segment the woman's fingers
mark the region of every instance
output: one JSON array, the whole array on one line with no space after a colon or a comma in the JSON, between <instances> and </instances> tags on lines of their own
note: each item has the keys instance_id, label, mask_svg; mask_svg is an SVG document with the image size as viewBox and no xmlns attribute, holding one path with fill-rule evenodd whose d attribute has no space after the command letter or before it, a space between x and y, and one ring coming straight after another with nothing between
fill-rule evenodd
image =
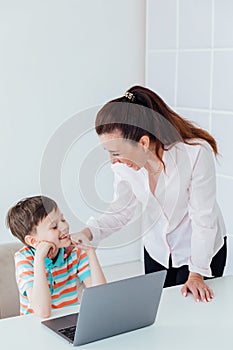
<instances>
[{"instance_id":1,"label":"woman's fingers","mask_svg":"<svg viewBox=\"0 0 233 350\"><path fill-rule=\"evenodd\" d=\"M65 249L64 255L64 259L65 259L70 256L71 253L76 245L77 245L76 242L72 241L71 240L71 244Z\"/></svg>"},{"instance_id":2,"label":"woman's fingers","mask_svg":"<svg viewBox=\"0 0 233 350\"><path fill-rule=\"evenodd\" d=\"M200 299L198 288L192 285L189 287L189 289L193 295L194 298L197 303L198 301L199 303Z\"/></svg>"},{"instance_id":3,"label":"woman's fingers","mask_svg":"<svg viewBox=\"0 0 233 350\"><path fill-rule=\"evenodd\" d=\"M187 281L181 290L182 295L186 297L189 291L190 292L191 292L196 302L203 301L203 302L207 302L211 301L214 297L214 294L212 289L207 286L203 281L202 283L195 281Z\"/></svg>"},{"instance_id":4,"label":"woman's fingers","mask_svg":"<svg viewBox=\"0 0 233 350\"><path fill-rule=\"evenodd\" d=\"M186 284L182 287L181 292L184 297L186 297L188 294L188 289L186 285Z\"/></svg>"}]
</instances>

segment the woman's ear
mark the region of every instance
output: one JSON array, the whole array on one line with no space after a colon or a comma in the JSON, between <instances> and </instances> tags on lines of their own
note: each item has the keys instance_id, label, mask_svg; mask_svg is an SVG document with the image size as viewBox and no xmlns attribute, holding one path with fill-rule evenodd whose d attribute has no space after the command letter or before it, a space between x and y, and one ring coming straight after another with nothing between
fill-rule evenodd
<instances>
[{"instance_id":1,"label":"woman's ear","mask_svg":"<svg viewBox=\"0 0 233 350\"><path fill-rule=\"evenodd\" d=\"M24 239L26 244L34 248L35 248L36 244L36 242L37 242L35 237L32 235L26 235Z\"/></svg>"},{"instance_id":2,"label":"woman's ear","mask_svg":"<svg viewBox=\"0 0 233 350\"><path fill-rule=\"evenodd\" d=\"M144 135L140 138L139 143L140 145L146 149L148 149L150 145L150 140L149 136L145 135Z\"/></svg>"}]
</instances>

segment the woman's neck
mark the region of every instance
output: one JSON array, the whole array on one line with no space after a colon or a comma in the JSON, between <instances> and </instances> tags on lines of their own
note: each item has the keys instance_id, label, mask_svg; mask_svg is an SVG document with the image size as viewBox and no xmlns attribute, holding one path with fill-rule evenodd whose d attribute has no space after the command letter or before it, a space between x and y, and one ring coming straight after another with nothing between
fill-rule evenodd
<instances>
[{"instance_id":1,"label":"woman's neck","mask_svg":"<svg viewBox=\"0 0 233 350\"><path fill-rule=\"evenodd\" d=\"M150 150L148 150L149 154L148 160L144 166L146 170L147 170L149 174L154 173L156 173L162 171L163 166L161 161L155 153ZM162 147L159 151L159 155L162 160L163 153L163 150Z\"/></svg>"}]
</instances>

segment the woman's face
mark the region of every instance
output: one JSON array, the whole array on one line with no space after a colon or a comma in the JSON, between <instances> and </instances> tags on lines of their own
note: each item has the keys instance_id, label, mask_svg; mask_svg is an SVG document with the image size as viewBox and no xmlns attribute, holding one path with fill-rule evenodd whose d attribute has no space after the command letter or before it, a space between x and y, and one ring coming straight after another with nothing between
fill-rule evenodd
<instances>
[{"instance_id":1,"label":"woman's face","mask_svg":"<svg viewBox=\"0 0 233 350\"><path fill-rule=\"evenodd\" d=\"M112 133L108 133L100 135L99 138L105 150L109 153L110 159L112 164L119 162L124 164L133 169L137 171L144 166L148 158L146 150L140 142L135 142L122 138L122 134L118 129Z\"/></svg>"}]
</instances>

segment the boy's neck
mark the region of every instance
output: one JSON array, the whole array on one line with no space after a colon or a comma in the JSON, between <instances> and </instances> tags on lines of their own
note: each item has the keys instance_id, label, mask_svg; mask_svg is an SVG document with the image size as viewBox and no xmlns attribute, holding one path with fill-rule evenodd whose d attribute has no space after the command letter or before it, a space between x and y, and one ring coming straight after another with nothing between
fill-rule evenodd
<instances>
[{"instance_id":1,"label":"boy's neck","mask_svg":"<svg viewBox=\"0 0 233 350\"><path fill-rule=\"evenodd\" d=\"M54 262L56 259L59 253L60 249L58 248L56 248L56 250L51 258L52 261Z\"/></svg>"}]
</instances>

